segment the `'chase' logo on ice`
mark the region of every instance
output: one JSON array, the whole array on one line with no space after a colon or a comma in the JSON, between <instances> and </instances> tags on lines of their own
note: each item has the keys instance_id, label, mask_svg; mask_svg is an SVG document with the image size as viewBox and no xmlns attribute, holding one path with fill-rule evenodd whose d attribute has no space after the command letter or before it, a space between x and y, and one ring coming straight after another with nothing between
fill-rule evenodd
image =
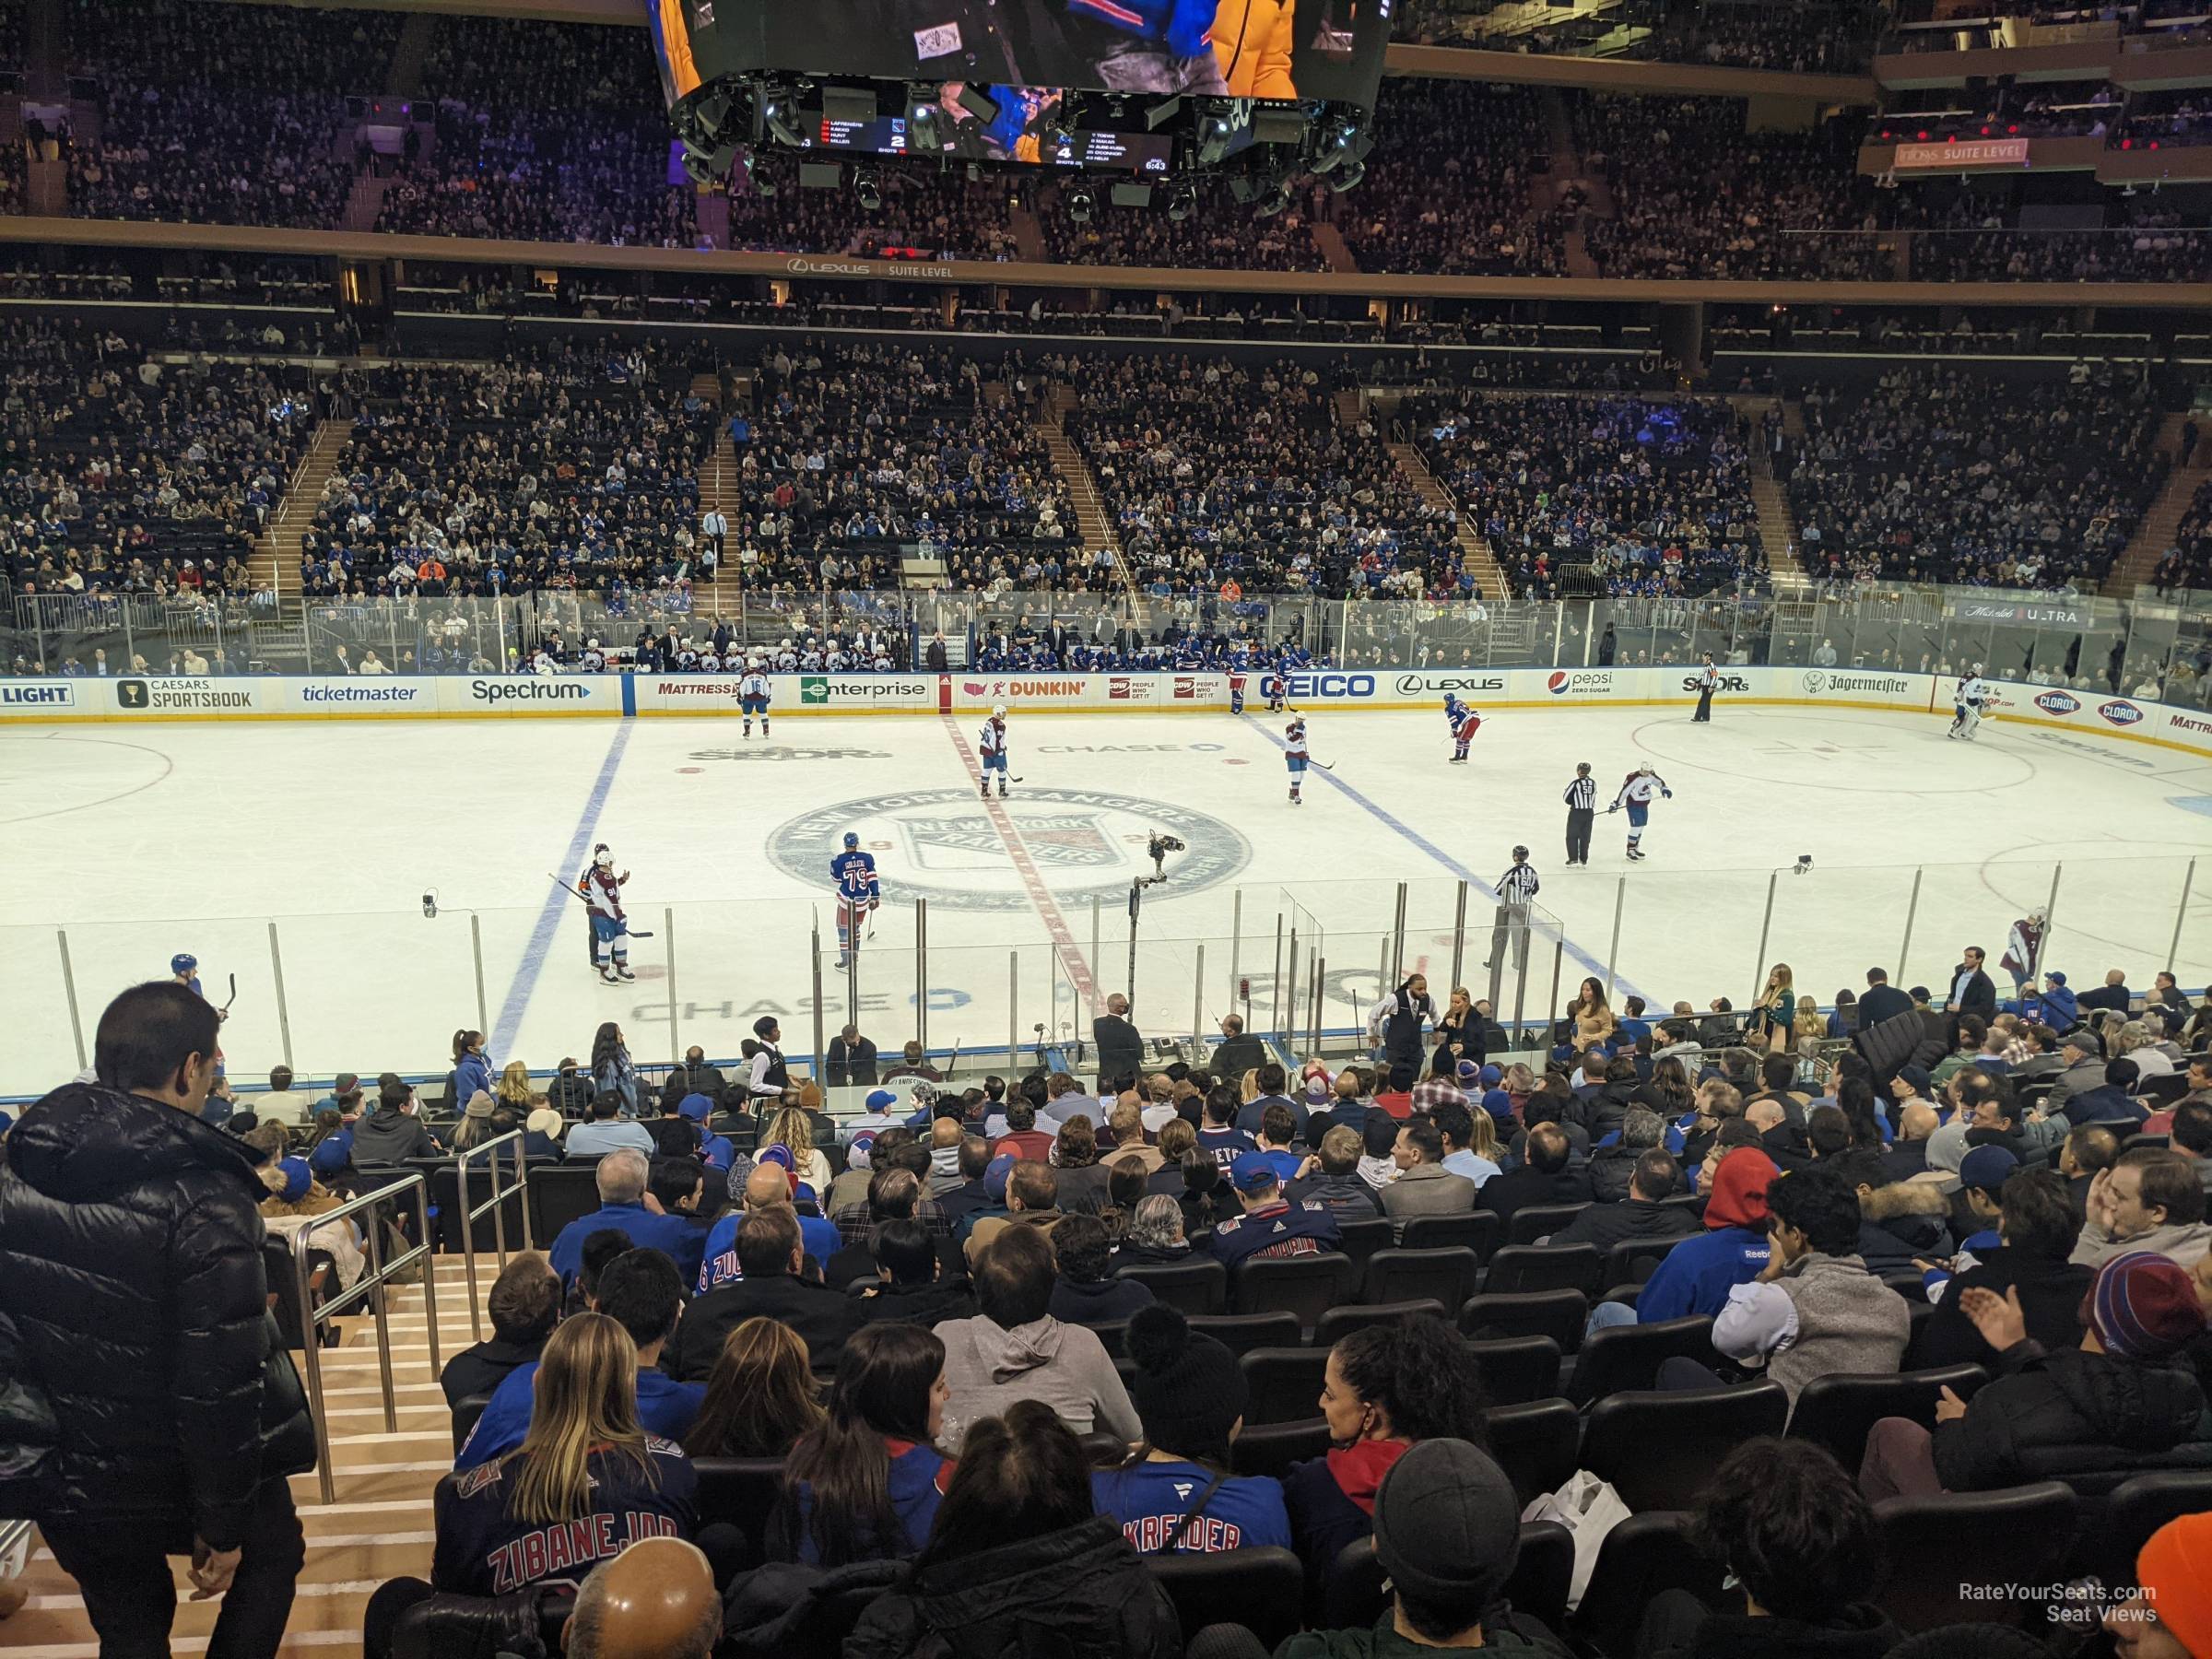
<instances>
[{"instance_id":1,"label":"'chase' logo on ice","mask_svg":"<svg viewBox=\"0 0 2212 1659\"><path fill-rule=\"evenodd\" d=\"M2064 717L2079 711L2082 705L2079 700L2063 689L2052 689L2041 693L2033 699L2035 705L2049 714Z\"/></svg>"},{"instance_id":2,"label":"'chase' logo on ice","mask_svg":"<svg viewBox=\"0 0 2212 1659\"><path fill-rule=\"evenodd\" d=\"M2144 712L2132 702L2117 699L2100 704L2098 713L2109 723L2120 727L2131 726L2145 719Z\"/></svg>"}]
</instances>

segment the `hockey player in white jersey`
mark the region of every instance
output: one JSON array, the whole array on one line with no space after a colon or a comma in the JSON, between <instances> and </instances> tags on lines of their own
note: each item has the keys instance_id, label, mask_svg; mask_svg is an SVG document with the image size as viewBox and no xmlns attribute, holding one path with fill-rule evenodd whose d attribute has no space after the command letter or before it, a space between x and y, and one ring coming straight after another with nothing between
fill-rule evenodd
<instances>
[{"instance_id":1,"label":"hockey player in white jersey","mask_svg":"<svg viewBox=\"0 0 2212 1659\"><path fill-rule=\"evenodd\" d=\"M628 967L627 922L620 889L630 878L629 871L616 875L614 856L606 843L596 844L592 861L576 885L587 904L593 934L593 961L605 982L617 983L636 978Z\"/></svg>"},{"instance_id":2,"label":"hockey player in white jersey","mask_svg":"<svg viewBox=\"0 0 2212 1659\"><path fill-rule=\"evenodd\" d=\"M1619 811L1625 805L1630 815L1626 855L1631 861L1641 861L1644 856L1639 845L1647 822L1649 806L1654 795L1671 799L1671 791L1649 764L1639 767L1626 777L1608 812Z\"/></svg>"},{"instance_id":3,"label":"hockey player in white jersey","mask_svg":"<svg viewBox=\"0 0 2212 1659\"><path fill-rule=\"evenodd\" d=\"M873 854L860 849L858 833L849 831L843 836L842 850L832 857L830 865L837 899L837 927L841 949L836 966L841 970L847 968L849 956L858 949L862 924L879 906L880 889Z\"/></svg>"},{"instance_id":4,"label":"hockey player in white jersey","mask_svg":"<svg viewBox=\"0 0 2212 1659\"><path fill-rule=\"evenodd\" d=\"M1983 665L1977 663L1960 681L1955 696L1954 720L1947 734L1947 737L1972 741L1984 712L1994 700L1994 688L1983 678Z\"/></svg>"},{"instance_id":5,"label":"hockey player in white jersey","mask_svg":"<svg viewBox=\"0 0 2212 1659\"><path fill-rule=\"evenodd\" d=\"M759 658L754 658L739 682L740 705L744 719L743 735L750 738L753 718L757 713L760 721L762 736L769 735L770 683Z\"/></svg>"},{"instance_id":6,"label":"hockey player in white jersey","mask_svg":"<svg viewBox=\"0 0 2212 1659\"><path fill-rule=\"evenodd\" d=\"M1309 755L1306 723L1301 715L1294 715L1285 728L1285 751L1289 778L1288 797L1292 805L1301 804L1302 779L1309 766Z\"/></svg>"},{"instance_id":7,"label":"hockey player in white jersey","mask_svg":"<svg viewBox=\"0 0 2212 1659\"><path fill-rule=\"evenodd\" d=\"M1005 704L997 704L993 707L989 717L979 732L979 751L981 766L980 798L989 798L992 774L996 773L999 797L1005 799L1008 793L1006 720Z\"/></svg>"}]
</instances>

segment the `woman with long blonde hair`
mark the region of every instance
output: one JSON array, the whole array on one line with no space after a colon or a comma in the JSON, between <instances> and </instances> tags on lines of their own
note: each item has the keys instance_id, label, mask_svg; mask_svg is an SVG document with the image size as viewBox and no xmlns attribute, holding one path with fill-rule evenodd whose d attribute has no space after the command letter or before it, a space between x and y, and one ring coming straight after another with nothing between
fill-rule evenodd
<instances>
[{"instance_id":1,"label":"woman with long blonde hair","mask_svg":"<svg viewBox=\"0 0 2212 1659\"><path fill-rule=\"evenodd\" d=\"M799 1182L813 1186L818 1201L827 1198L832 1173L828 1155L815 1147L812 1120L804 1109L794 1106L778 1106L770 1112L759 1131L756 1160L771 1148L781 1147L788 1153L790 1166Z\"/></svg>"},{"instance_id":2,"label":"woman with long blonde hair","mask_svg":"<svg viewBox=\"0 0 2212 1659\"><path fill-rule=\"evenodd\" d=\"M1749 1030L1763 1041L1769 1052L1780 1053L1787 1048L1796 1003L1793 972L1788 963L1778 962L1774 964L1750 1016Z\"/></svg>"},{"instance_id":3,"label":"woman with long blonde hair","mask_svg":"<svg viewBox=\"0 0 2212 1659\"><path fill-rule=\"evenodd\" d=\"M1828 1034L1827 1018L1819 1013L1814 998L1808 995L1796 998L1793 1036L1799 1041L1810 1038L1817 1042L1825 1040Z\"/></svg>"},{"instance_id":4,"label":"woman with long blonde hair","mask_svg":"<svg viewBox=\"0 0 2212 1659\"><path fill-rule=\"evenodd\" d=\"M698 1530L696 1474L679 1447L648 1435L639 1423L636 1404L638 1349L621 1324L605 1314L586 1312L565 1320L547 1341L534 1376L531 1425L519 1449L460 1476L440 1512L431 1584L439 1592L481 1596L501 1595L540 1583L581 1581L596 1563L649 1536L692 1537ZM377 1622L373 1597L369 1622Z\"/></svg>"},{"instance_id":5,"label":"woman with long blonde hair","mask_svg":"<svg viewBox=\"0 0 2212 1659\"><path fill-rule=\"evenodd\" d=\"M507 1064L492 1091L495 1105L513 1112L518 1119L525 1119L539 1102L536 1098L527 1065L517 1059Z\"/></svg>"}]
</instances>

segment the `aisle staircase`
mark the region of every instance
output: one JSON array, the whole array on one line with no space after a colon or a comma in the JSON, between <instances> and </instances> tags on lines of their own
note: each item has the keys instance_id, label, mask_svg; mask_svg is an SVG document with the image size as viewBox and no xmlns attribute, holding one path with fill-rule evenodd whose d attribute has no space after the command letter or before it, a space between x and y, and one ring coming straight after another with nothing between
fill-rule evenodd
<instances>
[{"instance_id":1,"label":"aisle staircase","mask_svg":"<svg viewBox=\"0 0 2212 1659\"><path fill-rule=\"evenodd\" d=\"M1750 426L1752 492L1761 546L1775 584L1803 583L1806 575L1795 553L1797 528L1783 479L1773 470L1772 456L1764 441L1763 418L1777 400L1752 394L1732 394L1728 401ZM1806 432L1801 404L1782 399L1783 432L1793 441L1802 441Z\"/></svg>"},{"instance_id":2,"label":"aisle staircase","mask_svg":"<svg viewBox=\"0 0 2212 1659\"><path fill-rule=\"evenodd\" d=\"M413 100L420 92L427 58L433 44L439 18L435 13L425 11L409 15L403 25L385 79L388 89L400 98Z\"/></svg>"},{"instance_id":3,"label":"aisle staircase","mask_svg":"<svg viewBox=\"0 0 2212 1659\"><path fill-rule=\"evenodd\" d=\"M728 411L723 408L723 387L717 373L708 371L696 374L689 388L690 394L720 408L713 441L699 480L699 514L718 508L732 527L739 524L737 477L738 463L735 444L728 429ZM725 538L724 558L712 580L694 579L695 608L720 614L726 595L734 609L740 584L736 578L735 541ZM690 526L697 535L697 522Z\"/></svg>"},{"instance_id":4,"label":"aisle staircase","mask_svg":"<svg viewBox=\"0 0 2212 1659\"><path fill-rule=\"evenodd\" d=\"M394 1289L389 1317L398 1430L386 1430L372 1319L345 1318L343 1346L320 1350L335 1488L334 1501L324 1505L314 1473L292 1477L291 1488L306 1533L307 1554L281 1654L287 1659L349 1659L359 1653L364 1610L374 1589L394 1575L429 1576L433 1543L432 1489L452 1463L451 1417L430 1360L424 1289L418 1285ZM25 1659L96 1659L99 1647L76 1585L60 1569L38 1540L21 1583L30 1599L5 1626L0 1650ZM473 1342L464 1265L458 1257L433 1257L441 1355L447 1359ZM180 1596L171 1651L180 1655L204 1654L221 1603L185 1601L191 1588L179 1571ZM487 1304L499 1261L478 1257L479 1309Z\"/></svg>"},{"instance_id":5,"label":"aisle staircase","mask_svg":"<svg viewBox=\"0 0 2212 1659\"><path fill-rule=\"evenodd\" d=\"M1312 241L1322 255L1326 268L1333 273L1357 273L1359 269L1336 224L1316 220L1310 227Z\"/></svg>"},{"instance_id":6,"label":"aisle staircase","mask_svg":"<svg viewBox=\"0 0 2212 1659\"><path fill-rule=\"evenodd\" d=\"M2188 417L2178 412L2166 415L2157 442L2158 451L2172 463L2165 481L2116 563L2101 592L2108 597L2128 598L2147 580L2168 547L2173 544L2176 531L2199 490L2212 482L2212 443L2200 437L2190 466L2178 465L2182 443L2181 428Z\"/></svg>"},{"instance_id":7,"label":"aisle staircase","mask_svg":"<svg viewBox=\"0 0 2212 1659\"><path fill-rule=\"evenodd\" d=\"M1065 414L1077 405L1077 395L1072 387L1063 384L1055 385L1040 416L1039 428L1047 443L1053 468L1066 486L1075 507L1078 537L1085 553L1119 547L1087 461L1065 431Z\"/></svg>"},{"instance_id":8,"label":"aisle staircase","mask_svg":"<svg viewBox=\"0 0 2212 1659\"><path fill-rule=\"evenodd\" d=\"M268 593L279 599L298 596L298 576L303 533L312 525L315 511L352 429L349 420L327 419L319 422L300 464L292 476L263 535L255 539L248 567L253 590Z\"/></svg>"},{"instance_id":9,"label":"aisle staircase","mask_svg":"<svg viewBox=\"0 0 2212 1659\"><path fill-rule=\"evenodd\" d=\"M1501 570L1486 537L1475 530L1465 512L1457 514L1456 539L1465 565L1475 572L1480 597L1488 604L1502 603L1509 595ZM1422 499L1430 508L1457 512L1457 504L1443 485L1433 476L1417 448L1409 443L1387 441L1385 449Z\"/></svg>"}]
</instances>

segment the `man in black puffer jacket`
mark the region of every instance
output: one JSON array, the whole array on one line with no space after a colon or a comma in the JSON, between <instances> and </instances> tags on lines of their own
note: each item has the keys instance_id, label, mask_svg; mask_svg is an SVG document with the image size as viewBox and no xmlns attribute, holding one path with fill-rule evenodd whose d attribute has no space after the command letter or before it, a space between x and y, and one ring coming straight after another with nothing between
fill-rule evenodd
<instances>
[{"instance_id":1,"label":"man in black puffer jacket","mask_svg":"<svg viewBox=\"0 0 2212 1659\"><path fill-rule=\"evenodd\" d=\"M197 1592L225 1596L207 1652L229 1659L254 1659L278 1652L305 1547L286 1477L314 1466L315 1437L298 1380L267 1311L257 1163L263 1155L199 1120L217 1065L217 1011L182 984L157 982L125 991L106 1008L96 1034L95 1085L67 1084L28 1109L10 1138L0 1186L0 1311L11 1319L62 1431L32 1513L60 1565L76 1579L105 1653L166 1653L178 1597L167 1555L188 1555Z\"/></svg>"}]
</instances>

